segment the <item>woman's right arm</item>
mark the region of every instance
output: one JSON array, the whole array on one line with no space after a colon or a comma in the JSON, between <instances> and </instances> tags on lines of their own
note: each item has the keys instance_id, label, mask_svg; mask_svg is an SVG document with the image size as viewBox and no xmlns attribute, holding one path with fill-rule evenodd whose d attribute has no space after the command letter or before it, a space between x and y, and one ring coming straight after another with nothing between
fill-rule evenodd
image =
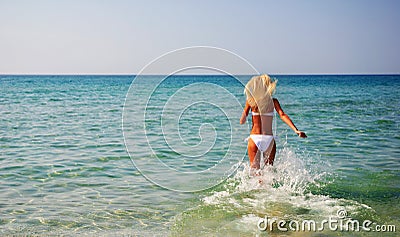
<instances>
[{"instance_id":1,"label":"woman's right arm","mask_svg":"<svg viewBox=\"0 0 400 237\"><path fill-rule=\"evenodd\" d=\"M251 108L246 99L246 104L241 117L240 120L240 124L244 124L246 121L246 119L248 115L250 108Z\"/></svg>"},{"instance_id":2,"label":"woman's right arm","mask_svg":"<svg viewBox=\"0 0 400 237\"><path fill-rule=\"evenodd\" d=\"M280 116L280 117L295 133L300 137L305 138L307 137L305 133L301 131L299 131L290 118L282 109L279 102L276 98L273 98L274 105L275 109Z\"/></svg>"}]
</instances>

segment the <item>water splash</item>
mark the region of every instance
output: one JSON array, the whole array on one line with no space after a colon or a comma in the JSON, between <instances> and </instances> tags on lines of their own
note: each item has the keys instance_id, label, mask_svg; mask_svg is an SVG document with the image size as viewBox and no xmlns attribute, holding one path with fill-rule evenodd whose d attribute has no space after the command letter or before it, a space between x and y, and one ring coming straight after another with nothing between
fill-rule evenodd
<instances>
[{"instance_id":1,"label":"water splash","mask_svg":"<svg viewBox=\"0 0 400 237\"><path fill-rule=\"evenodd\" d=\"M261 170L254 171L250 169L248 163L240 164L241 168L238 169L237 173L224 184L224 190L217 192L210 196L203 198L203 201L210 204L215 203L215 199L218 199L219 196L229 195L237 193L243 193L251 191L273 193L281 192L290 195L304 195L308 193L310 185L317 186L323 185L323 182L326 177L331 177L332 175L328 170L330 164L322 161L317 157L313 157L311 153L302 152L301 154L296 153L294 149L289 147L285 147L278 151L276 160L274 166L268 166Z\"/></svg>"}]
</instances>

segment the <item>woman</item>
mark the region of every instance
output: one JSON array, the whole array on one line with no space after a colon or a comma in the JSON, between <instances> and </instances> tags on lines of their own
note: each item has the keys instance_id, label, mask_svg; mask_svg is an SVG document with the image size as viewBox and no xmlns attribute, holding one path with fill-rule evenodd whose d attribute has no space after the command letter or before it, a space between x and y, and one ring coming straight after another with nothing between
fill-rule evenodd
<instances>
[{"instance_id":1,"label":"woman","mask_svg":"<svg viewBox=\"0 0 400 237\"><path fill-rule=\"evenodd\" d=\"M265 164L272 165L275 157L276 149L276 144L273 135L272 128L272 124L274 113L274 109L276 110L282 120L300 137L305 138L307 137L305 133L298 130L291 120L288 115L285 114L276 98L272 98L272 95L275 91L277 81L272 81L268 75L264 74L265 75L256 76L252 77L250 81L246 84L244 92L246 96L246 104L240 120L240 124L244 124L251 108L252 113L252 128L248 142L248 153L250 161L250 167L254 169L260 169L260 154L263 153L263 157L269 157L265 160Z\"/></svg>"}]
</instances>

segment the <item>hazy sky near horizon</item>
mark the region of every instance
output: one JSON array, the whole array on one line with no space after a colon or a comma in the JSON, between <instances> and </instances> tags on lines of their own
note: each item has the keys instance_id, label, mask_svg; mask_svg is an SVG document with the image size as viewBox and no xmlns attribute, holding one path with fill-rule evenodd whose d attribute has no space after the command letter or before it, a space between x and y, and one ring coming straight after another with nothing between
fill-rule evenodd
<instances>
[{"instance_id":1,"label":"hazy sky near horizon","mask_svg":"<svg viewBox=\"0 0 400 237\"><path fill-rule=\"evenodd\" d=\"M392 0L342 0L322 1L318 0L288 1L229 1L225 0L183 1L172 0L168 1L78 0L0 0L0 74L86 74L134 74L139 72L146 64L163 54L180 48L200 45L218 47L231 51L249 61L258 71L272 74L335 73L400 73L400 1Z\"/></svg>"}]
</instances>

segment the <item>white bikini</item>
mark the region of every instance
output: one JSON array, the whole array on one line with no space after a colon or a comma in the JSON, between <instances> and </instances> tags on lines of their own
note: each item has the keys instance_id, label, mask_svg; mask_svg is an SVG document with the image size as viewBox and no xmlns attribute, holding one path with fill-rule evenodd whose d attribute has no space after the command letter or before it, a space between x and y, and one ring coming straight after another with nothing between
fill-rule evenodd
<instances>
[{"instance_id":1,"label":"white bikini","mask_svg":"<svg viewBox=\"0 0 400 237\"><path fill-rule=\"evenodd\" d=\"M247 138L246 140L247 142L250 137L251 138L258 148L259 150L263 152L267 150L269 147L274 137L273 135L255 134L250 134L249 138ZM261 113L252 112L252 115L255 116L274 116L274 112L263 113L259 114Z\"/></svg>"}]
</instances>

